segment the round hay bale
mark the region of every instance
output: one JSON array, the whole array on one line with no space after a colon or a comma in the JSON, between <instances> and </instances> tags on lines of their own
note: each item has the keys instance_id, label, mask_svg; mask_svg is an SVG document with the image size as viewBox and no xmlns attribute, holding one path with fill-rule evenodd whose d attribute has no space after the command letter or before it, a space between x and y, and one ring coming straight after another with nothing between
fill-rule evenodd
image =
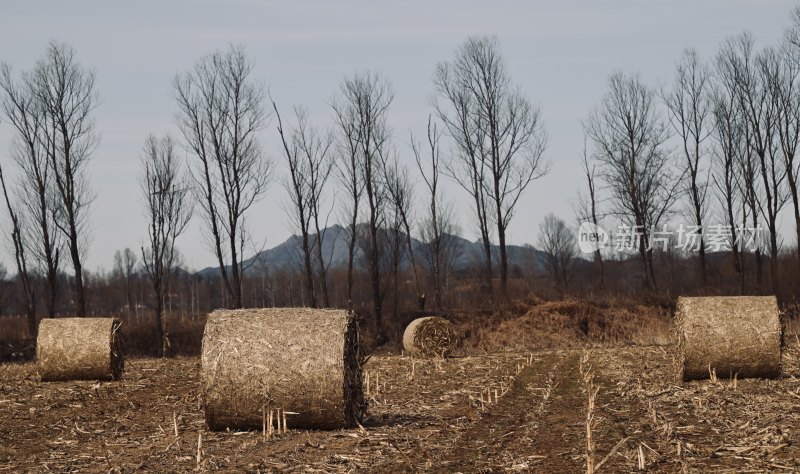
<instances>
[{"instance_id":1,"label":"round hay bale","mask_svg":"<svg viewBox=\"0 0 800 474\"><path fill-rule=\"evenodd\" d=\"M289 428L320 429L336 429L354 426L362 420L367 405L363 394L361 366L365 361L361 350L357 322L353 314L347 311L300 308L271 309L217 310L208 316L202 343L202 382L206 423L210 430L239 429L262 429L263 417L271 409L297 413L288 417Z\"/></svg>"},{"instance_id":2,"label":"round hay bale","mask_svg":"<svg viewBox=\"0 0 800 474\"><path fill-rule=\"evenodd\" d=\"M712 370L719 378L746 377L775 378L781 375L781 339L782 331L779 308L775 297L742 296L738 297L678 297L676 312L676 326L678 331L680 376L684 380L708 379Z\"/></svg>"},{"instance_id":3,"label":"round hay bale","mask_svg":"<svg viewBox=\"0 0 800 474\"><path fill-rule=\"evenodd\" d=\"M457 335L450 322L440 317L432 316L414 319L405 329L403 337L403 346L405 351L412 355L427 357L447 357L453 350L457 343Z\"/></svg>"},{"instance_id":4,"label":"round hay bale","mask_svg":"<svg viewBox=\"0 0 800 474\"><path fill-rule=\"evenodd\" d=\"M120 320L113 318L59 318L55 319L43 319L39 324L36 355L41 381L76 380L120 380L124 367L124 358L119 334Z\"/></svg>"}]
</instances>

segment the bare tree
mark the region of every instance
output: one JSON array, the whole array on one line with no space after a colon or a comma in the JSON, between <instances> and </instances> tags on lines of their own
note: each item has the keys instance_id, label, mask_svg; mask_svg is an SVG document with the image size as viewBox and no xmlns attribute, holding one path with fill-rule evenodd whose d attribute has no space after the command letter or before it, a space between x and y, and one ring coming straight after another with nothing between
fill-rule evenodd
<instances>
[{"instance_id":1,"label":"bare tree","mask_svg":"<svg viewBox=\"0 0 800 474\"><path fill-rule=\"evenodd\" d=\"M780 147L783 157L789 191L793 206L796 236L796 253L800 259L800 200L798 196L798 179L800 179L800 166L797 159L797 154L800 147L800 6L794 10L792 15L793 25L786 33L781 53L781 63L776 73L770 76L768 83L776 109L776 127Z\"/></svg>"},{"instance_id":2,"label":"bare tree","mask_svg":"<svg viewBox=\"0 0 800 474\"><path fill-rule=\"evenodd\" d=\"M272 167L262 150L257 135L265 126L268 116L263 108L263 87L252 79L253 64L249 61L243 48L232 46L228 50L215 52L201 58L190 71L175 77L174 84L179 110L177 120L187 146L194 158L191 174L195 182L196 201L201 207L210 243L217 259L224 288L232 306L238 308L242 306L242 263L244 247L249 241L246 224L246 216L252 205L262 197L270 180Z\"/></svg>"},{"instance_id":3,"label":"bare tree","mask_svg":"<svg viewBox=\"0 0 800 474\"><path fill-rule=\"evenodd\" d=\"M341 104L338 111L334 106L338 127L337 142L337 154L338 158L335 163L338 178L342 186L347 191L347 200L343 206L347 221L348 251L347 278L347 302L349 307L353 309L354 268L357 234L357 230L361 199L364 191L364 186L360 174L361 162L358 131L356 119L352 108L345 109Z\"/></svg>"},{"instance_id":4,"label":"bare tree","mask_svg":"<svg viewBox=\"0 0 800 474\"><path fill-rule=\"evenodd\" d=\"M319 281L325 307L330 307L330 302L327 281L327 264L323 255L322 245L325 231L321 228L321 210L324 188L331 172L333 163L329 154L332 144L332 137L328 135L321 135L308 123L307 112L301 108L295 108L296 126L286 134L276 105L273 100L273 105L278 121L278 130L289 170L289 181L285 184L291 200L291 217L301 233L304 267L306 275L306 295L312 306L317 307L318 301L315 290L315 274ZM310 235L313 229L316 235L312 243ZM311 262L316 259L316 266Z\"/></svg>"},{"instance_id":5,"label":"bare tree","mask_svg":"<svg viewBox=\"0 0 800 474\"><path fill-rule=\"evenodd\" d=\"M403 258L409 255L406 240L409 234L404 234L404 223L411 205L407 178L397 164L397 159L393 158L390 163L382 163L387 200L385 212L386 213L383 243L387 250L383 252L386 257L385 265L390 269L392 289L392 308L393 320L397 322L400 308L400 293L401 265ZM421 294L418 289L417 295Z\"/></svg>"},{"instance_id":6,"label":"bare tree","mask_svg":"<svg viewBox=\"0 0 800 474\"><path fill-rule=\"evenodd\" d=\"M141 247L143 263L153 288L155 299L155 313L157 326L158 348L158 356L164 357L169 344L163 313L170 276L176 260L175 241L185 228L191 218L192 206L189 197L189 185L181 170L173 139L168 135L160 139L150 134L146 139L142 156L143 175L139 178L145 201L145 213L148 223L148 247Z\"/></svg>"},{"instance_id":7,"label":"bare tree","mask_svg":"<svg viewBox=\"0 0 800 474\"><path fill-rule=\"evenodd\" d=\"M459 241L460 230L456 222L452 205L441 200L437 206L437 216L435 220L429 215L423 218L420 224L420 236L424 244L422 248L422 255L431 276L434 292L434 310L439 310L447 306L446 297L450 287L450 283L457 261L461 255L463 249Z\"/></svg>"},{"instance_id":8,"label":"bare tree","mask_svg":"<svg viewBox=\"0 0 800 474\"><path fill-rule=\"evenodd\" d=\"M776 105L770 94L769 78L775 75L779 65L778 53L773 49L768 48L756 55L754 51L754 41L750 33L743 33L726 41L720 54L720 61L723 72L735 86L739 103L742 109L751 148L757 163L757 174L761 181L760 199L752 197L750 202L755 201L758 209L753 209L753 215L760 213L766 220L770 242L770 271L773 290L777 289L778 278L777 271L777 222L778 214L788 198L783 188L783 183L786 178L786 169L779 153L776 143ZM755 195L755 189L750 189L751 194Z\"/></svg>"},{"instance_id":9,"label":"bare tree","mask_svg":"<svg viewBox=\"0 0 800 474\"><path fill-rule=\"evenodd\" d=\"M747 32L727 39L720 48L715 61L717 82L724 93L725 100L730 100L731 117L735 117L736 131L739 139L734 142L740 144L736 165L738 178L737 183L738 191L741 196L741 217L739 241L743 242L749 238L745 233L749 219L753 231L760 229L761 203L764 199L763 183L760 178L760 164L755 152L753 132L746 108L746 100L742 88L743 64L752 65L754 41ZM762 255L762 244L757 240L761 237L755 233L755 240L756 286L761 287L763 262ZM741 290L744 291L744 259L741 259L742 269L740 280ZM744 248L740 245L739 252L744 252Z\"/></svg>"},{"instance_id":10,"label":"bare tree","mask_svg":"<svg viewBox=\"0 0 800 474\"><path fill-rule=\"evenodd\" d=\"M547 142L540 111L511 81L508 70L500 53L498 41L493 37L469 37L457 51L454 61L437 64L434 81L440 100L434 104L439 116L456 145L456 155L461 164L458 174L463 182L468 183L465 187L475 200L480 227L487 227L489 222L495 223L499 244L499 263L501 291L505 293L508 276L508 260L506 248L506 233L519 198L532 181L548 173L548 165L542 158ZM488 242L488 231L481 229L485 250ZM491 209L491 215L486 214L487 208ZM486 259L490 262L489 252Z\"/></svg>"},{"instance_id":11,"label":"bare tree","mask_svg":"<svg viewBox=\"0 0 800 474\"><path fill-rule=\"evenodd\" d=\"M4 264L0 263L0 315L3 315L5 310L5 305L7 294L6 288L7 282L7 278L8 274L7 269Z\"/></svg>"},{"instance_id":12,"label":"bare tree","mask_svg":"<svg viewBox=\"0 0 800 474\"><path fill-rule=\"evenodd\" d=\"M427 126L427 141L426 152L423 152L423 145L416 142L412 136L411 140L412 148L417 166L428 191L427 215L423 218L421 235L426 246L434 293L434 309L438 311L443 307L443 299L442 295L445 280L446 240L445 232L452 231L447 212L443 211L439 187L439 181L442 168L441 163L440 141L442 135L437 126L429 115ZM422 157L426 154L430 156L427 160Z\"/></svg>"},{"instance_id":13,"label":"bare tree","mask_svg":"<svg viewBox=\"0 0 800 474\"><path fill-rule=\"evenodd\" d=\"M713 95L713 105L714 135L716 144L714 156L714 169L712 180L728 226L731 230L730 242L734 270L739 280L740 288L740 293L744 293L744 281L743 264L739 239L743 238L739 233L739 203L745 204L745 193L743 192L741 166L744 162L743 158L748 152L749 145L743 132L744 124L742 114L735 89L727 86L721 81L715 88Z\"/></svg>"},{"instance_id":14,"label":"bare tree","mask_svg":"<svg viewBox=\"0 0 800 474\"><path fill-rule=\"evenodd\" d=\"M563 220L551 213L546 216L544 221L540 224L538 242L543 262L550 273L555 285L565 292L571 279L571 270L574 259L577 255L577 247L574 233Z\"/></svg>"},{"instance_id":15,"label":"bare tree","mask_svg":"<svg viewBox=\"0 0 800 474\"><path fill-rule=\"evenodd\" d=\"M0 68L0 88L5 92L1 102L3 111L16 132L13 142L11 154L21 172L17 188L17 195L20 205L18 217L25 222L22 239L38 270L46 275L46 302L48 317L54 317L58 283L59 258L61 239L56 227L56 220L58 216L58 198L49 163L47 151L44 147L45 140L44 131L47 120L44 107L39 103L37 94L29 74L23 74L20 81L13 79L10 65L3 64Z\"/></svg>"},{"instance_id":16,"label":"bare tree","mask_svg":"<svg viewBox=\"0 0 800 474\"><path fill-rule=\"evenodd\" d=\"M310 171L307 177L309 184L309 206L311 213L311 218L314 226L315 236L314 246L316 250L318 277L325 307L331 306L328 278L328 272L330 265L330 254L326 260L323 249L327 228L327 216L323 222L322 210L324 203L324 192L328 181L332 173L334 163L330 150L333 144L333 137L329 134L321 139L316 139L313 133L311 138L304 142L304 153L310 165Z\"/></svg>"},{"instance_id":17,"label":"bare tree","mask_svg":"<svg viewBox=\"0 0 800 474\"><path fill-rule=\"evenodd\" d=\"M773 292L778 292L778 257L779 249L777 225L780 212L789 198L785 188L788 172L784 158L781 154L778 126L779 104L778 87L771 87L771 84L778 83L782 74L781 69L781 59L778 51L770 47L761 52L756 59L757 67L758 85L744 87L745 111L750 123L755 141L754 150L759 158L761 175L764 186L766 202L762 204L761 211L767 220L770 242L770 269ZM763 93L752 94L753 87L766 89ZM766 105L755 105L754 101L765 101Z\"/></svg>"},{"instance_id":18,"label":"bare tree","mask_svg":"<svg viewBox=\"0 0 800 474\"><path fill-rule=\"evenodd\" d=\"M425 292L421 285L413 244L411 224L412 220L413 190L406 168L400 165L396 155L390 159L384 161L384 180L386 184L386 192L393 207L396 219L404 235L404 241L415 286L417 305L417 310L425 311L426 299Z\"/></svg>"},{"instance_id":19,"label":"bare tree","mask_svg":"<svg viewBox=\"0 0 800 474\"><path fill-rule=\"evenodd\" d=\"M677 63L673 86L662 93L668 112L670 122L681 141L681 149L684 160L684 172L689 178L684 190L688 197L693 220L699 235L699 245L700 281L704 287L707 282L706 259L706 247L703 232L703 224L706 211L706 196L708 185L706 176L709 168L704 159L705 154L704 143L712 133L711 102L709 91L710 83L710 72L706 65L702 63L695 49L688 49L683 52L681 60Z\"/></svg>"},{"instance_id":20,"label":"bare tree","mask_svg":"<svg viewBox=\"0 0 800 474\"><path fill-rule=\"evenodd\" d=\"M380 164L389 152L390 130L387 120L388 111L393 98L393 94L390 84L378 75L371 72L363 72L345 78L341 85L339 96L333 105L343 142L354 145L350 159L358 165L358 176L366 197L367 231L366 247L371 285L373 307L377 328L377 340L378 346L386 342L386 335L382 320L382 304L384 294L381 283L381 249L379 232L384 222L385 193Z\"/></svg>"},{"instance_id":21,"label":"bare tree","mask_svg":"<svg viewBox=\"0 0 800 474\"><path fill-rule=\"evenodd\" d=\"M43 144L56 192L56 218L54 222L59 231L64 235L74 271L75 295L78 306L77 311L80 316L86 316L86 298L83 277L83 259L89 243L87 228L88 209L93 197L87 183L86 168L99 139L94 130L93 112L99 101L95 88L96 73L78 63L75 50L67 44L51 42L43 58L38 61L29 77L38 102L44 113L43 131Z\"/></svg>"},{"instance_id":22,"label":"bare tree","mask_svg":"<svg viewBox=\"0 0 800 474\"><path fill-rule=\"evenodd\" d=\"M133 294L134 280L138 263L138 258L136 253L128 247L123 250L117 250L114 255L114 272L123 282L125 288L126 302L129 311L135 311L138 315L138 308Z\"/></svg>"},{"instance_id":23,"label":"bare tree","mask_svg":"<svg viewBox=\"0 0 800 474\"><path fill-rule=\"evenodd\" d=\"M574 209L579 221L579 225L588 221L594 224L595 228L599 227L599 222L601 217L598 211L599 202L596 171L596 164L590 161L586 143L587 138L584 130L584 146L582 160L582 168L586 181L588 196L584 197L580 192L574 205ZM593 262L597 270L598 276L597 288L602 291L605 286L605 271L602 253L600 247L594 251L593 258Z\"/></svg>"},{"instance_id":24,"label":"bare tree","mask_svg":"<svg viewBox=\"0 0 800 474\"><path fill-rule=\"evenodd\" d=\"M20 220L11 200L8 192L2 167L0 165L0 186L2 189L4 199L11 223L11 241L13 246L15 261L18 273L18 278L23 288L23 292L25 297L26 311L29 337L34 338L37 330L36 311L36 287L34 277L29 273L28 266L28 262L24 243L22 237L23 232Z\"/></svg>"},{"instance_id":25,"label":"bare tree","mask_svg":"<svg viewBox=\"0 0 800 474\"><path fill-rule=\"evenodd\" d=\"M741 240L747 240L748 236L744 235L749 218L754 240L754 251L756 266L756 284L760 289L762 281L763 257L763 244L760 233L761 227L761 204L763 200L763 185L759 179L759 161L753 150L751 134L752 130L748 125L742 109L742 125L739 129L744 141L743 149L738 155L737 167L740 178L738 182L739 192L743 197L740 227L742 231Z\"/></svg>"},{"instance_id":26,"label":"bare tree","mask_svg":"<svg viewBox=\"0 0 800 474\"><path fill-rule=\"evenodd\" d=\"M593 155L601 167L601 176L614 203L614 211L624 222L632 227L631 238L636 240L640 257L642 285L646 290L655 286L649 231L656 228L668 212L677 198L680 179L674 176L673 166L664 144L669 136L667 125L656 109L655 93L636 76L625 76L621 71L611 75L608 82L609 89L600 104L595 108L586 124L587 135L594 145Z\"/></svg>"},{"instance_id":27,"label":"bare tree","mask_svg":"<svg viewBox=\"0 0 800 474\"><path fill-rule=\"evenodd\" d=\"M317 277L322 294L324 307L331 307L328 280L328 269L330 265L330 259L326 260L323 250L327 228L327 217L323 223L323 208L327 183L333 170L334 162L331 152L333 145L333 135L329 133L322 133L312 126L308 125L304 118L302 127L298 126L299 147L306 164L306 172L304 176L308 210L315 235L313 245L316 255L316 265ZM300 121L300 115L298 115L298 124ZM305 112L301 115L305 118Z\"/></svg>"},{"instance_id":28,"label":"bare tree","mask_svg":"<svg viewBox=\"0 0 800 474\"><path fill-rule=\"evenodd\" d=\"M491 239L492 233L488 199L485 193L487 177L486 163L479 156L481 143L472 141L476 138L470 128L469 108L468 104L469 100L464 93L455 90L449 99L454 103L459 103L454 108L459 116L453 122L450 133L456 145L456 159L444 164L443 171L469 194L474 206L473 210L481 240L483 253L485 286L490 307L494 306L493 260ZM461 126L461 135L453 135L459 131L456 124Z\"/></svg>"},{"instance_id":29,"label":"bare tree","mask_svg":"<svg viewBox=\"0 0 800 474\"><path fill-rule=\"evenodd\" d=\"M278 121L277 129L280 137L289 171L289 180L284 182L291 203L287 211L293 223L300 230L301 246L305 277L306 275L305 297L311 307L317 307L312 260L312 250L310 245L309 232L311 213L308 207L308 200L305 177L309 171L305 160L301 153L300 144L301 140L300 135L306 126L304 113L299 109L295 109L295 113L298 124L296 129L291 132L290 138L286 137L281 117L274 100L272 104Z\"/></svg>"}]
</instances>

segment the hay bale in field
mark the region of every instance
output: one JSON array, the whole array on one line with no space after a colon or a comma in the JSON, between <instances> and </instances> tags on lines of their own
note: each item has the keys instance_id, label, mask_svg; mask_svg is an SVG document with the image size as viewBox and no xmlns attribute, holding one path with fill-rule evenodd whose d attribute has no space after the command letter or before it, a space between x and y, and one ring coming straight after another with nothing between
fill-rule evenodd
<instances>
[{"instance_id":1,"label":"hay bale in field","mask_svg":"<svg viewBox=\"0 0 800 474\"><path fill-rule=\"evenodd\" d=\"M432 316L414 319L407 327L404 332L403 339L403 346L405 351L412 355L427 357L447 357L455 347L457 343L457 335L450 322L440 317Z\"/></svg>"},{"instance_id":2,"label":"hay bale in field","mask_svg":"<svg viewBox=\"0 0 800 474\"><path fill-rule=\"evenodd\" d=\"M708 379L713 369L717 377L724 378L732 377L738 374L738 378L751 377L772 378L781 374L781 352L782 332L779 308L775 297L742 296L738 297L680 297L677 302L676 317L679 345L679 369L682 380Z\"/></svg>"},{"instance_id":3,"label":"hay bale in field","mask_svg":"<svg viewBox=\"0 0 800 474\"><path fill-rule=\"evenodd\" d=\"M36 354L39 373L43 381L72 380L119 380L124 369L124 359L119 334L120 321L114 318L58 318L56 319L43 319L39 324Z\"/></svg>"},{"instance_id":4,"label":"hay bale in field","mask_svg":"<svg viewBox=\"0 0 800 474\"><path fill-rule=\"evenodd\" d=\"M334 429L354 426L362 420L366 407L363 391L361 366L365 360L361 350L357 323L353 314L347 311L300 308L271 309L217 310L208 316L202 343L202 372L203 394L206 422L209 429L262 429L263 413L275 408L298 414L288 417L289 428Z\"/></svg>"}]
</instances>

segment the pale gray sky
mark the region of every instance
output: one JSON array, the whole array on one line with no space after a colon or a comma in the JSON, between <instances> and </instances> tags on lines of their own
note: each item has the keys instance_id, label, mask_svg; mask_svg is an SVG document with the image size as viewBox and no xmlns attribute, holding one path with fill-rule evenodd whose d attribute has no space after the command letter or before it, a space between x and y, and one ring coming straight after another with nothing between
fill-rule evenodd
<instances>
[{"instance_id":1,"label":"pale gray sky","mask_svg":"<svg viewBox=\"0 0 800 474\"><path fill-rule=\"evenodd\" d=\"M435 63L451 58L456 47L470 34L496 34L513 77L533 101L541 105L550 140L546 156L552 163L552 173L531 186L523 197L510 229L510 243L535 243L538 225L548 211L573 221L570 203L581 185L579 162L582 146L581 122L605 91L607 76L616 69L639 73L653 85L668 80L683 48L693 46L706 58L714 54L723 38L748 29L762 45L778 42L795 2L783 0L559 1L406 1L400 2L334 1L273 2L257 1L148 1L126 2L90 1L6 1L0 7L0 60L10 62L17 70L30 68L52 38L74 45L83 64L96 69L102 102L96 112L97 130L103 137L91 164L91 186L98 195L91 212L93 242L86 261L88 270L110 269L114 251L126 247L139 248L146 234L138 182L140 149L147 133L175 132L171 82L176 72L188 70L199 56L234 43L244 45L256 65L256 76L265 83L287 115L292 104L307 106L316 125L331 125L329 103L342 77L357 69L379 70L394 85L395 99L390 116L399 150L410 166L413 162L408 146L410 130L424 131ZM291 233L282 203L284 191L278 181L250 216L253 234L270 248L286 239ZM212 253L204 246L197 217L178 243L188 266L197 269L214 264ZM459 207L463 235L472 240L477 236L469 220L469 200L451 184L446 196ZM284 174L273 125L263 132L263 144ZM0 124L0 163L10 168L8 124ZM2 250L0 260L9 263L7 252Z\"/></svg>"}]
</instances>

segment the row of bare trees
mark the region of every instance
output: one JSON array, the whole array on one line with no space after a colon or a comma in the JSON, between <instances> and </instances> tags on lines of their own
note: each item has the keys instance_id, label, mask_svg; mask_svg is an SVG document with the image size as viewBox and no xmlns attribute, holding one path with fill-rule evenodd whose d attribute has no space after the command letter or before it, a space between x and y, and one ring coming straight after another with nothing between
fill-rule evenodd
<instances>
[{"instance_id":1,"label":"row of bare trees","mask_svg":"<svg viewBox=\"0 0 800 474\"><path fill-rule=\"evenodd\" d=\"M10 65L4 63L0 68L0 87L3 93L0 102L4 116L13 129L11 155L19 171L16 182L8 184L4 174L0 172L4 201L11 223L11 236L14 252L14 259L27 301L26 308L31 334L36 330L36 309L39 275L44 275L47 311L51 317L55 312L55 303L59 290L58 279L61 251L67 250L73 269L72 287L76 313L86 315L86 300L83 276L83 260L89 241L88 228L88 211L93 195L86 179L86 169L98 140L93 119L93 112L99 101L95 86L95 73L79 64L74 49L67 45L53 42L32 69L15 76Z\"/></svg>"},{"instance_id":2,"label":"row of bare trees","mask_svg":"<svg viewBox=\"0 0 800 474\"><path fill-rule=\"evenodd\" d=\"M331 215L337 215L347 227L346 305L356 307L357 268L366 268L370 307L382 342L387 297L396 316L405 278L410 281L416 310L427 309L427 288L433 289L433 309L441 309L452 257L449 238L457 231L452 209L442 195L443 176L462 186L472 209L474 227L483 248L480 277L490 303L506 295L509 277L507 232L523 193L550 169L545 156L547 141L541 111L512 79L496 38L479 36L466 39L450 60L439 63L434 70L432 110L423 139L412 135L407 158L389 123L394 94L391 83L375 71L356 72L344 78L332 98L329 128L314 125L303 107L295 106L288 121L254 75L254 66L243 48L234 46L201 57L190 70L177 74L173 82L177 108L177 126L189 158L184 163L175 138L148 136L142 152L141 185L148 225L146 241L138 255L120 254L129 280L139 257L152 288L153 305L163 341L167 341L162 315L177 256L176 243L197 208L209 248L215 256L227 306L241 307L248 256L261 250L248 227L254 205L264 196L277 172L260 141L275 123L286 172L279 175L287 194L286 207L302 250L303 304L326 307L336 304L330 290L331 257L325 234ZM745 292L748 229L765 228L767 239L754 247L755 283L760 287L765 262L773 290L778 286L779 216L791 201L798 242L800 238L797 149L800 142L800 9L779 46L758 49L748 32L727 39L709 62L689 48L677 62L673 79L661 88L650 87L639 75L616 72L609 77L607 92L584 122L586 148L582 164L589 192L577 206L579 218L599 225L610 220L643 230L634 237L642 289L657 289L657 246L652 232L682 216L690 221L688 235L698 240L697 280L702 287L709 284L707 228L710 221L727 224L733 270ZM45 301L47 315L55 315L61 289L64 251L72 264L71 307L80 315L87 313L82 261L88 244L88 210L93 196L85 171L97 143L93 114L98 102L94 72L79 63L71 46L54 42L32 69L15 75L6 63L0 70L3 119L13 127L13 180L0 169L0 183L8 218L11 247L33 331L39 301ZM563 290L570 284L570 264L575 258L574 234L563 220L551 215L542 224L538 243L546 252L542 262ZM598 288L605 287L603 252L594 253ZM129 292L128 307L136 305Z\"/></svg>"},{"instance_id":3,"label":"row of bare trees","mask_svg":"<svg viewBox=\"0 0 800 474\"><path fill-rule=\"evenodd\" d=\"M72 265L72 294L68 307L80 316L87 315L87 301L83 262L90 241L88 210L94 196L87 180L87 167L98 141L92 114L100 99L95 89L96 74L80 64L73 48L63 43L52 42L43 56L31 70L15 76L9 64L0 65L1 108L5 118L13 129L11 156L16 166L16 181L9 183L0 167L0 185L11 225L10 235L18 277L25 297L29 334L36 334L37 302L43 298L49 318L55 315L63 280L60 276L62 251L68 252ZM147 140L142 156L143 172L141 181L148 221L148 247L142 246L142 261L153 286L158 327L163 329L162 314L167 278L173 266L175 241L187 224L191 211L187 196L188 190L172 138L157 139L151 136ZM135 255L128 252L125 256L128 280L135 264Z\"/></svg>"},{"instance_id":4,"label":"row of bare trees","mask_svg":"<svg viewBox=\"0 0 800 474\"><path fill-rule=\"evenodd\" d=\"M289 214L300 235L308 301L313 305L319 304L316 290L326 291L326 265L319 226L325 186L336 182L346 198L340 212L348 227L348 252L347 275L349 304L353 306L354 270L361 256L370 276L371 308L378 330L378 342L384 341L383 307L387 295L393 298L392 308L397 311L400 276L407 270L413 282L418 310L426 310L426 285L418 268L419 261L427 262L433 291L433 307L439 310L453 249L447 238L456 231L452 211L441 195L441 177L443 173L462 185L471 194L484 251L484 276L490 300L494 297L493 282L495 259L491 248L495 231L499 242L500 291L505 292L508 276L508 258L506 250L506 231L520 196L531 182L548 171L542 157L546 144L540 112L511 81L496 39L489 37L470 37L458 50L452 63L445 62L437 66L434 84L438 97L434 104L435 116L429 116L424 145L411 135L411 149L425 189L426 203L421 219L415 219L414 192L409 168L403 164L388 120L394 95L391 84L379 74L368 70L345 77L332 101L334 126L325 134L310 126L303 108L295 108L295 124L288 130L273 102L288 172L285 182L290 197ZM425 245L420 256L411 235L420 236ZM450 152L443 157L442 138L449 140ZM312 242L312 222L316 232Z\"/></svg>"},{"instance_id":5,"label":"row of bare trees","mask_svg":"<svg viewBox=\"0 0 800 474\"><path fill-rule=\"evenodd\" d=\"M453 258L454 213L441 193L443 175L462 185L472 199L484 251L486 288L492 301L495 263L499 269L501 295L506 291L509 271L506 234L518 201L531 182L548 172L543 157L546 140L540 111L512 81L495 37L471 37L457 50L454 60L437 65L434 83L436 96L424 139L410 138L415 167L406 166L389 122L394 87L378 73L364 70L344 78L331 102L332 125L328 131L315 127L302 107L295 107L291 122L284 121L274 100L268 112L264 86L253 77L253 64L242 47L233 46L201 57L192 69L176 75L173 84L177 107L177 123L188 158L185 163L172 136L148 135L141 153L141 185L148 234L139 254L127 251L116 256L125 282L133 281L139 258L150 283L163 354L167 340L163 314L171 276L176 268L176 240L184 232L196 206L208 244L218 263L220 281L230 307L242 307L246 254L259 250L247 225L253 205L264 195L273 176L273 166L260 142L274 115L287 170L283 183L288 195L287 209L301 243L306 305L330 307L329 282L330 255L326 255L325 233L330 215L336 212L346 220L348 232L347 302L354 307L355 271L363 262L369 278L371 309L382 342L385 298L390 297L396 317L404 278L411 276L417 310L426 310L428 287L433 288L433 308L441 308ZM70 45L53 42L33 69L16 76L7 64L0 71L3 113L15 132L11 154L17 167L13 184L0 169L0 177L18 276L25 292L32 333L35 329L39 292L44 289L48 316L56 315L64 250L71 259L74 311L81 316L88 312L82 265L88 243L88 212L93 196L85 171L99 140L92 115L99 101L95 72L81 65ZM412 173L418 172L424 187L423 205L417 211ZM334 184L345 199L329 202ZM137 307L128 282L127 308ZM494 237L499 241L499 259L492 250ZM425 245L418 247L413 237L420 237ZM426 262L429 272L417 267Z\"/></svg>"},{"instance_id":6,"label":"row of bare trees","mask_svg":"<svg viewBox=\"0 0 800 474\"><path fill-rule=\"evenodd\" d=\"M746 292L745 252L753 251L755 287L761 289L765 253L769 258L769 288L776 292L779 284L780 214L789 201L792 205L796 236L800 243L800 200L798 196L798 164L796 158L800 136L800 9L793 11L791 27L787 29L781 44L758 49L752 35L746 32L726 39L715 56L706 62L693 49L686 49L676 65L672 82L659 90L646 84L640 76L616 72L609 77L607 93L583 124L590 149L583 161L588 193L577 206L579 220L597 223L605 217L640 230L636 235L642 289L655 289L657 284L653 266L655 246L651 240L661 227L681 216L689 222L687 235L697 241L697 283L704 288L708 283L708 223L715 222L725 228L731 263L739 282L739 292ZM766 238L759 242L756 231L763 228ZM601 266L603 256L598 251L594 258ZM597 285L602 287L602 271Z\"/></svg>"}]
</instances>

